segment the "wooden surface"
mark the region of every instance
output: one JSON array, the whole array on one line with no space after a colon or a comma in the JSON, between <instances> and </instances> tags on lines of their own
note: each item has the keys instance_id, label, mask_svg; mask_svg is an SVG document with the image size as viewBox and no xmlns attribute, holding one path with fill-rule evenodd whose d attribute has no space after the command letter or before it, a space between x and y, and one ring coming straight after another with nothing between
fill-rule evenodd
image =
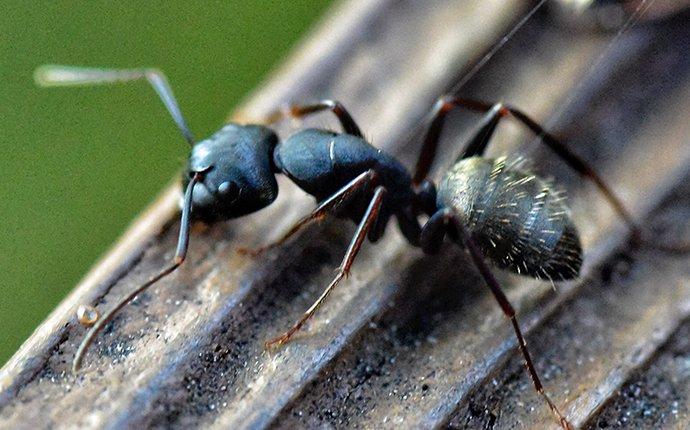
<instances>
[{"instance_id":1,"label":"wooden surface","mask_svg":"<svg viewBox=\"0 0 690 430\"><path fill-rule=\"evenodd\" d=\"M351 276L331 297L307 329L286 347L269 353L262 342L283 330L305 310L333 275L354 226L333 220L310 228L286 246L256 260L236 254L236 247L267 243L313 206L313 201L281 177L279 199L274 205L250 217L195 230L187 265L128 307L85 357L86 373L75 377L69 373L70 362L84 331L73 319L77 304L90 301L105 309L156 270L172 255L178 226L176 219L177 187L172 187L136 222L118 245L53 313L1 371L0 378L0 424L4 427L183 427L197 424L214 428L375 427L540 428L556 426L523 371L510 328L463 253L450 245L436 258L409 247L392 224L380 244L365 246ZM586 249L584 275L575 282L552 285L497 272L520 313L548 391L573 423L579 426L632 428L648 424L670 428L687 426L689 415L687 322L690 315L688 259L628 247L625 229L591 185L579 179L514 126L503 127L491 154L528 154L539 172L554 176L566 189ZM611 43L612 34L579 33L561 28L542 10L463 89L462 95L512 102L546 123L604 176L635 214L664 240L690 238L689 213L690 68L688 16L636 27ZM418 146L411 132L436 98L450 88L527 10L516 2L490 1L440 2L388 1L353 1L341 4L276 76L248 100L240 117L257 117L283 102L333 97L344 102L373 142L412 165ZM436 174L446 167L477 117L453 114ZM332 125L328 116L314 119L310 124ZM284 137L291 129L288 123L280 130Z\"/></svg>"}]
</instances>

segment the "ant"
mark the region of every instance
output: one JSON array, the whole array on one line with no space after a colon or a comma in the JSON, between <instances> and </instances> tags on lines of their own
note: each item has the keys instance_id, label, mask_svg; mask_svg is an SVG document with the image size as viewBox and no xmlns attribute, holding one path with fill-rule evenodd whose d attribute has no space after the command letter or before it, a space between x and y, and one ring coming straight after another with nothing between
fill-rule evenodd
<instances>
[{"instance_id":1,"label":"ant","mask_svg":"<svg viewBox=\"0 0 690 430\"><path fill-rule=\"evenodd\" d=\"M156 69L134 69L122 70L46 65L36 69L35 80L39 86L62 86L117 83L145 79L152 85L192 150L182 179L184 192L178 241L174 257L169 265L127 295L93 325L78 348L72 367L74 372L78 372L86 352L96 336L119 311L139 294L177 269L186 258L192 221L196 219L207 223L230 219L253 213L271 204L279 194L275 174L282 173L319 201L319 206L275 243L254 251L240 250L255 255L285 242L302 227L331 213L360 223L334 280L304 316L285 333L267 342L267 346L285 343L301 328L340 281L346 277L365 238L375 242L382 236L389 219L395 216L405 237L417 246L421 230L416 218L417 207L433 205L433 186L421 187L419 193L413 190L410 176L404 166L391 156L375 148L366 141L355 121L340 103L328 99L311 105L298 105L273 113L267 120L270 124L287 116L300 117L331 110L343 127L344 133L318 129L306 129L279 143L277 134L265 125L227 124L209 138L196 143L164 74ZM91 322L80 317L79 321L87 327Z\"/></svg>"},{"instance_id":2,"label":"ant","mask_svg":"<svg viewBox=\"0 0 690 430\"><path fill-rule=\"evenodd\" d=\"M577 230L561 195L550 182L503 158L485 159L484 153L501 119L510 117L525 126L569 166L581 175L593 181L613 208L629 227L636 242L642 242L642 230L601 177L580 158L523 112L509 105L487 103L450 96L441 97L431 111L421 152L413 175L396 159L367 142L349 112L337 101L325 100L312 104L290 106L267 116L265 124L271 124L287 117L298 118L325 111L331 111L340 122L343 132L312 128L299 131L281 142L269 125L244 125L229 123L206 140L195 142L164 75L156 69L115 70L58 66L44 66L36 70L36 83L45 86L100 84L145 79L152 85L190 146L192 151L183 176L184 193L178 242L174 258L170 264L126 296L96 322L81 343L73 361L73 371L78 372L86 351L96 336L119 310L152 285L177 269L186 258L192 219L213 222L235 218L255 212L271 204L279 193L275 175L281 173L317 200L318 206L274 243L254 250L239 250L255 256L282 244L307 224L330 215L352 219L358 226L334 278L304 315L283 334L265 343L267 347L286 343L313 315L341 280L347 276L365 239L375 242L382 236L391 217L395 217L403 235L412 244L431 254L438 252L446 236L468 251L472 260L512 326L527 369L535 387L564 428L571 427L546 393L530 355L514 309L490 269L487 259L499 267L527 276L552 280L568 280L578 277L582 263L582 251ZM427 178L435 157L445 118L455 107L485 114L478 128L440 182L438 188ZM651 245L672 252L688 252L688 246ZM418 216L428 216L423 226L418 222Z\"/></svg>"}]
</instances>

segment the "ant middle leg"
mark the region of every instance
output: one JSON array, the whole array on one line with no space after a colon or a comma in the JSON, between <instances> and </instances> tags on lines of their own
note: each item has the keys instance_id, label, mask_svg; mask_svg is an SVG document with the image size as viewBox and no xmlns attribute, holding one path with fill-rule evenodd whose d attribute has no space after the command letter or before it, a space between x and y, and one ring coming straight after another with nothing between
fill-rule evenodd
<instances>
[{"instance_id":1,"label":"ant middle leg","mask_svg":"<svg viewBox=\"0 0 690 430\"><path fill-rule=\"evenodd\" d=\"M620 200L597 173L579 157L525 114L516 108L499 103L493 104L450 96L446 96L439 99L434 108L417 164L413 181L416 185L426 178L436 155L441 133L447 114L455 108L462 107L477 112L486 112L479 129L465 147L458 158L460 159L483 154L489 144L499 122L503 118L511 116L527 127L547 146L552 150L567 164L578 173L592 180L622 219L628 224L635 235L639 235L640 229Z\"/></svg>"},{"instance_id":2,"label":"ant middle leg","mask_svg":"<svg viewBox=\"0 0 690 430\"><path fill-rule=\"evenodd\" d=\"M365 189L375 183L378 179L377 173L373 170L368 170L355 178L330 197L324 201L315 209L311 213L300 220L295 224L279 239L269 244L255 249L241 248L237 249L239 253L253 256L257 256L268 250L275 248L283 244L305 226L314 221L322 219L329 213L337 212L340 207L350 201L361 193Z\"/></svg>"},{"instance_id":3,"label":"ant middle leg","mask_svg":"<svg viewBox=\"0 0 690 430\"><path fill-rule=\"evenodd\" d=\"M346 108L338 101L329 99L325 99L315 103L302 105L298 104L289 104L268 114L261 122L267 124L272 124L280 121L286 118L300 118L327 110L332 112L338 119L345 133L359 137L364 137L358 125Z\"/></svg>"},{"instance_id":4,"label":"ant middle leg","mask_svg":"<svg viewBox=\"0 0 690 430\"><path fill-rule=\"evenodd\" d=\"M475 266L478 270L501 308L505 316L510 320L527 369L537 392L545 401L552 412L557 418L561 426L565 429L571 429L572 427L553 402L545 391L537 370L533 363L528 347L517 319L516 312L491 271L485 260L483 253L457 218L451 209L446 208L438 211L428 220L423 229L421 237L421 242L423 250L428 253L436 253L446 234L466 247Z\"/></svg>"},{"instance_id":5,"label":"ant middle leg","mask_svg":"<svg viewBox=\"0 0 690 430\"><path fill-rule=\"evenodd\" d=\"M266 342L266 347L283 344L289 341L292 336L310 319L328 296L343 278L347 277L354 261L368 233L376 223L379 217L386 191L383 186L378 186L360 223L341 263L335 277L314 303L292 327L280 336Z\"/></svg>"}]
</instances>

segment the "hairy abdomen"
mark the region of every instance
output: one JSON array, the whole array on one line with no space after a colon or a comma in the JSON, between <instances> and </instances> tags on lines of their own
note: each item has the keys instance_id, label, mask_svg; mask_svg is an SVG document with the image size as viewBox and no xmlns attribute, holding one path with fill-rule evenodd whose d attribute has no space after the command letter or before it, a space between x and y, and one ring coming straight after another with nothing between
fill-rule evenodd
<instances>
[{"instance_id":1,"label":"hairy abdomen","mask_svg":"<svg viewBox=\"0 0 690 430\"><path fill-rule=\"evenodd\" d=\"M577 231L569 215L564 199L551 183L519 168L515 165L507 165L503 157L495 160L478 157L473 157L458 161L447 173L439 185L438 205L452 209L476 241L486 256L499 266L523 275L552 279L571 279L578 276L582 262L582 252Z\"/></svg>"}]
</instances>

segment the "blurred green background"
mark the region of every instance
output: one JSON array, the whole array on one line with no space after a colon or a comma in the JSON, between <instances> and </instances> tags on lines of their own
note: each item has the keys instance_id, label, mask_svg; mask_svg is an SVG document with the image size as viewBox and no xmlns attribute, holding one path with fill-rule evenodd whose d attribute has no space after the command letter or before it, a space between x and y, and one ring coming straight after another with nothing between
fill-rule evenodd
<instances>
[{"instance_id":1,"label":"blurred green background","mask_svg":"<svg viewBox=\"0 0 690 430\"><path fill-rule=\"evenodd\" d=\"M233 107L275 67L332 2L328 0L257 1L87 1L1 2L0 31L0 171L2 175L0 186L0 346L1 366L123 231L128 224L179 171L187 155L188 147L152 89L144 83L98 87L38 89L33 85L32 70L44 63L115 67L156 66L165 71L193 131L199 139L217 130Z\"/></svg>"}]
</instances>

